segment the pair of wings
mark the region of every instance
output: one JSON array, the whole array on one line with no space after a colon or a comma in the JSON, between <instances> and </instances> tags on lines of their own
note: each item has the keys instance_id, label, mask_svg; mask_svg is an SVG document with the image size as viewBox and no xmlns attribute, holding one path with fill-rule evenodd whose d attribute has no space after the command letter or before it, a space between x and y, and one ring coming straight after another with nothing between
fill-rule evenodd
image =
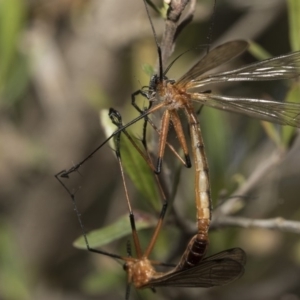
<instances>
[{"instance_id":1,"label":"pair of wings","mask_svg":"<svg viewBox=\"0 0 300 300\"><path fill-rule=\"evenodd\" d=\"M240 248L233 248L218 253L204 259L197 265L188 269L172 271L157 278L152 279L142 288L151 287L167 286L186 287L210 287L224 285L229 283L237 279L243 275L244 271L244 266L246 262L246 253Z\"/></svg>"},{"instance_id":2,"label":"pair of wings","mask_svg":"<svg viewBox=\"0 0 300 300\"><path fill-rule=\"evenodd\" d=\"M240 40L225 43L212 50L197 63L184 75L174 84L180 89L188 90L201 87L207 84L237 81L263 81L289 79L298 77L300 74L300 51L295 52L254 63L234 70L214 74L202 75L206 72L230 60L244 52L248 48L248 43ZM296 103L285 103L258 99L235 97L230 97L208 93L190 93L193 100L198 103L219 109L248 115L252 117L284 125L288 125L296 127L300 127L300 104Z\"/></svg>"}]
</instances>

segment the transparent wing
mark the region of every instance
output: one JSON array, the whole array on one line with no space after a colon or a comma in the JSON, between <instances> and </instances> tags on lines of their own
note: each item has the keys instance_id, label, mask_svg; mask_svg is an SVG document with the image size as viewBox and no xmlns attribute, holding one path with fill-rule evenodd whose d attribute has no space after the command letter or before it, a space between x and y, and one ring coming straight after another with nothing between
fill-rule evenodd
<instances>
[{"instance_id":1,"label":"transparent wing","mask_svg":"<svg viewBox=\"0 0 300 300\"><path fill-rule=\"evenodd\" d=\"M284 102L280 102L258 99L244 98L230 97L218 95L207 93L194 93L191 94L193 101L197 102L204 105L216 108L222 110L244 114L258 119L268 121L279 124L284 125L289 125L295 127L300 127L300 104L296 103Z\"/></svg>"},{"instance_id":2,"label":"transparent wing","mask_svg":"<svg viewBox=\"0 0 300 300\"><path fill-rule=\"evenodd\" d=\"M187 89L195 88L203 86L207 84L223 82L236 81L266 81L275 80L288 79L296 77L300 75L300 51L295 52L254 63L235 70L220 73L201 76L197 78L193 78L190 82L185 85Z\"/></svg>"},{"instance_id":3,"label":"transparent wing","mask_svg":"<svg viewBox=\"0 0 300 300\"><path fill-rule=\"evenodd\" d=\"M172 271L169 273L158 278L151 280L145 287L168 286L193 287L208 287L224 285L239 278L244 272L244 266L246 262L246 253L240 248L233 248L218 253L204 259L196 266L189 269Z\"/></svg>"},{"instance_id":4,"label":"transparent wing","mask_svg":"<svg viewBox=\"0 0 300 300\"><path fill-rule=\"evenodd\" d=\"M180 87L181 86L185 86L189 81L196 79L200 75L224 63L229 61L242 53L248 48L248 44L246 41L239 40L235 41L228 42L217 47L212 50L197 63L184 75L177 81L176 85Z\"/></svg>"},{"instance_id":5,"label":"transparent wing","mask_svg":"<svg viewBox=\"0 0 300 300\"><path fill-rule=\"evenodd\" d=\"M244 271L244 266L239 262L232 259L226 258L221 259L209 260L203 261L196 266L189 269L183 270L179 270L168 274L156 279L152 279L145 287L169 286L184 287L209 287L218 286L222 285L227 284L237 279L243 275Z\"/></svg>"},{"instance_id":6,"label":"transparent wing","mask_svg":"<svg viewBox=\"0 0 300 300\"><path fill-rule=\"evenodd\" d=\"M245 265L246 261L246 254L244 250L240 248L231 248L233 249L228 249L213 255L205 258L202 260L205 261L220 259L225 259L223 258L231 259L237 261L243 265Z\"/></svg>"}]
</instances>

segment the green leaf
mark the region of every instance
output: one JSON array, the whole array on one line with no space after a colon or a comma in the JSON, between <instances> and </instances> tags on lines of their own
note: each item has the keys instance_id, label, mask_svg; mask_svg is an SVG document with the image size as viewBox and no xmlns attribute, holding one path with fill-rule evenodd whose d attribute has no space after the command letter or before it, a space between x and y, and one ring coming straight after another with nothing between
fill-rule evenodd
<instances>
[{"instance_id":1,"label":"green leaf","mask_svg":"<svg viewBox=\"0 0 300 300\"><path fill-rule=\"evenodd\" d=\"M268 52L262 47L258 44L254 42L251 42L250 44L249 51L253 56L259 60L263 60L267 59L271 57L271 54Z\"/></svg>"},{"instance_id":2,"label":"green leaf","mask_svg":"<svg viewBox=\"0 0 300 300\"><path fill-rule=\"evenodd\" d=\"M29 274L21 255L20 257L19 249L16 242L16 238L11 228L7 224L0 220L0 263L1 267L0 278L0 284L1 298L6 299L15 300L22 299L26 300L28 299L32 299L32 295L30 295L30 282L34 273L34 266Z\"/></svg>"},{"instance_id":3,"label":"green leaf","mask_svg":"<svg viewBox=\"0 0 300 300\"><path fill-rule=\"evenodd\" d=\"M282 142L281 141L281 137L278 132L275 125L272 123L265 121L261 121L261 123L268 137L275 143L277 147L281 147Z\"/></svg>"},{"instance_id":4,"label":"green leaf","mask_svg":"<svg viewBox=\"0 0 300 300\"><path fill-rule=\"evenodd\" d=\"M126 172L138 190L146 199L152 206L156 211L159 211L161 207L160 196L157 186L157 183L154 176L155 176L153 171L145 160L137 150L133 146L129 140L123 135L121 138L121 155L123 166ZM136 139L137 144L141 146L141 142Z\"/></svg>"},{"instance_id":5,"label":"green leaf","mask_svg":"<svg viewBox=\"0 0 300 300\"><path fill-rule=\"evenodd\" d=\"M300 50L300 1L298 0L288 0L287 3L288 7L289 23L289 30L290 44L293 51L297 51Z\"/></svg>"},{"instance_id":6,"label":"green leaf","mask_svg":"<svg viewBox=\"0 0 300 300\"><path fill-rule=\"evenodd\" d=\"M148 164L142 156L132 144L129 140L124 133L121 133L121 141L120 145L121 157L122 164L126 174L128 175L135 186L141 194L152 206L156 211L159 211L161 207L161 203L160 201L161 197L159 193L153 170L149 166ZM108 111L103 109L100 113L100 120L103 127L108 138L117 128L111 121L108 116ZM142 143L137 139L132 138L139 148L143 149ZM112 138L109 142L111 147L115 149L115 144ZM131 132L127 128L126 132L131 136L132 136Z\"/></svg>"},{"instance_id":7,"label":"green leaf","mask_svg":"<svg viewBox=\"0 0 300 300\"><path fill-rule=\"evenodd\" d=\"M167 1L163 1L163 6L160 8L154 4L151 0L146 0L147 4L157 13L164 19L166 19L169 6L170 5L165 2Z\"/></svg>"},{"instance_id":8,"label":"green leaf","mask_svg":"<svg viewBox=\"0 0 300 300\"><path fill-rule=\"evenodd\" d=\"M287 147L290 143L291 139L293 138L296 131L296 129L295 127L287 126L283 126L282 129L282 139L284 146L286 146ZM296 85L292 86L287 95L285 101L288 102L300 103L300 88L299 84L294 84Z\"/></svg>"},{"instance_id":9,"label":"green leaf","mask_svg":"<svg viewBox=\"0 0 300 300\"><path fill-rule=\"evenodd\" d=\"M169 8L169 3L168 5L167 1L163 1L163 6L160 10L160 14L163 19L167 19L167 15Z\"/></svg>"},{"instance_id":10,"label":"green leaf","mask_svg":"<svg viewBox=\"0 0 300 300\"><path fill-rule=\"evenodd\" d=\"M101 247L111 242L131 234L131 228L128 214L121 217L113 224L100 229L94 230L87 234L88 239L90 247L94 248L97 247ZM136 230L139 230L154 227L158 221L153 217L143 212L135 211ZM86 249L86 245L83 236L81 236L72 244L77 248L82 249Z\"/></svg>"},{"instance_id":11,"label":"green leaf","mask_svg":"<svg viewBox=\"0 0 300 300\"><path fill-rule=\"evenodd\" d=\"M2 88L3 82L8 75L8 73L11 68L11 66L14 62L20 35L23 24L25 13L25 4L23 0L2 0L0 3L0 55L1 59L0 70L0 85Z\"/></svg>"},{"instance_id":12,"label":"green leaf","mask_svg":"<svg viewBox=\"0 0 300 300\"><path fill-rule=\"evenodd\" d=\"M147 4L154 10L159 14L160 14L160 9L150 0L146 0Z\"/></svg>"},{"instance_id":13,"label":"green leaf","mask_svg":"<svg viewBox=\"0 0 300 300\"><path fill-rule=\"evenodd\" d=\"M106 136L107 137L111 136L111 135L116 129L116 127L112 122L109 117L109 111L108 109L104 109L99 111L99 116L100 124ZM109 142L108 142L111 148L115 148L115 145L113 139L110 139Z\"/></svg>"},{"instance_id":14,"label":"green leaf","mask_svg":"<svg viewBox=\"0 0 300 300\"><path fill-rule=\"evenodd\" d=\"M296 51L300 50L300 0L287 0L288 11L289 19L289 30L290 44L292 51ZM286 102L293 102L300 103L300 89L299 84L293 86L289 91L286 97ZM288 146L295 133L296 129L290 126L284 126L282 130L282 137L284 145Z\"/></svg>"},{"instance_id":15,"label":"green leaf","mask_svg":"<svg viewBox=\"0 0 300 300\"><path fill-rule=\"evenodd\" d=\"M154 73L155 72L153 66L149 64L146 64L146 63L142 65L142 69L150 78Z\"/></svg>"}]
</instances>

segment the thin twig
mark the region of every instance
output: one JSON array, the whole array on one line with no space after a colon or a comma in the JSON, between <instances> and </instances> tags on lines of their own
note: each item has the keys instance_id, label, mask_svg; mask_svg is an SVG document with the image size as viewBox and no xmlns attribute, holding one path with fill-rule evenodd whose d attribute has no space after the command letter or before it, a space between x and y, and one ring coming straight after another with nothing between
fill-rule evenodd
<instances>
[{"instance_id":1,"label":"thin twig","mask_svg":"<svg viewBox=\"0 0 300 300\"><path fill-rule=\"evenodd\" d=\"M196 7L196 0L190 0L190 3L189 8L186 15L185 14L185 18L181 21L176 30L174 38L173 43L175 43L175 41L181 32L193 19Z\"/></svg>"},{"instance_id":2,"label":"thin twig","mask_svg":"<svg viewBox=\"0 0 300 300\"><path fill-rule=\"evenodd\" d=\"M268 159L260 163L260 164L254 171L244 184L233 193L233 195L246 195L269 173L271 169L281 161L284 156L281 151L277 151L270 155ZM220 216L229 215L236 212L236 207L241 207L245 200L240 197L231 197L231 198L215 209L213 213L213 221L217 220Z\"/></svg>"},{"instance_id":3,"label":"thin twig","mask_svg":"<svg viewBox=\"0 0 300 300\"><path fill-rule=\"evenodd\" d=\"M172 0L170 4L169 9L167 15L167 19L165 23L165 27L161 43L162 54L162 58L163 66L165 66L168 60L174 49L174 44L175 40L178 35L177 32L179 19L182 13L189 1L190 0ZM180 27L181 25L180 32L183 28L183 27L187 25L187 23L183 24L181 22Z\"/></svg>"},{"instance_id":4,"label":"thin twig","mask_svg":"<svg viewBox=\"0 0 300 300\"><path fill-rule=\"evenodd\" d=\"M300 221L295 221L285 220L284 218L280 217L269 219L255 219L242 217L222 216L212 222L211 228L217 228L221 227L223 228L226 226L231 227L254 228L261 228L265 229L278 230L284 232L290 232L300 234Z\"/></svg>"}]
</instances>

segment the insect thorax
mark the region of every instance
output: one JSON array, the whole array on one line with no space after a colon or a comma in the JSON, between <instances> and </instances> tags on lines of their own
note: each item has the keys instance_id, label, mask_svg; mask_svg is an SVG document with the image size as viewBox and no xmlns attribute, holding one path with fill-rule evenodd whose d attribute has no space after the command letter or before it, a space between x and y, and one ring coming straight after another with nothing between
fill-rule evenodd
<instances>
[{"instance_id":1,"label":"insect thorax","mask_svg":"<svg viewBox=\"0 0 300 300\"><path fill-rule=\"evenodd\" d=\"M132 283L133 283L136 288L140 288L147 284L151 279L156 272L151 264L151 262L146 258L145 258L138 260L134 261L130 261L126 263L126 267L125 269L128 275L128 281Z\"/></svg>"}]
</instances>

